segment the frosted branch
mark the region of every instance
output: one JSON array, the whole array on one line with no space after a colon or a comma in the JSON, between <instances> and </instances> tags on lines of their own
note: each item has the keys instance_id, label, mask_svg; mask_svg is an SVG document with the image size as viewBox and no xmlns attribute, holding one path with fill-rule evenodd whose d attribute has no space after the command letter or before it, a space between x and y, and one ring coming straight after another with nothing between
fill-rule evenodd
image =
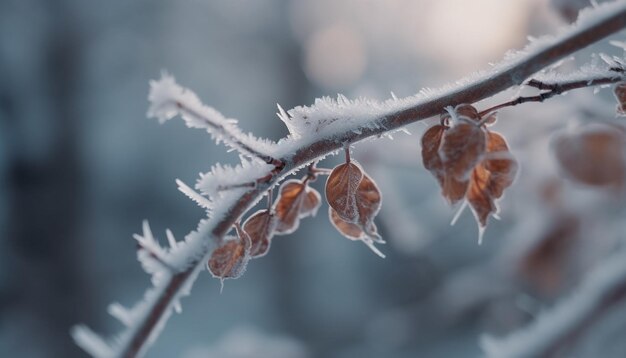
<instances>
[{"instance_id":1,"label":"frosted branch","mask_svg":"<svg viewBox=\"0 0 626 358\"><path fill-rule=\"evenodd\" d=\"M417 95L402 99L392 98L383 102L360 99L352 101L342 96L334 100L327 98L320 99L311 107L297 107L287 112L279 109L279 116L289 128L291 135L274 145L244 134L230 121L213 109L202 105L196 95L177 85L171 77L166 75L151 84L149 115L164 121L180 113L188 126L205 129L215 137L251 157L259 158L270 166L252 165L243 159L241 167L229 169L219 168L213 171L209 180L202 179L196 188L211 195L213 208L210 218L201 221L197 229L164 253L164 260L180 271L176 273L162 272L154 287L148 290L143 300L132 311L133 320L118 338L109 343L99 338L83 326L76 328L71 332L78 344L95 357L140 357L155 338L181 297L187 294L211 252L243 214L259 201L267 191L286 177L345 146L368 138L384 136L409 124L439 114L446 106L477 102L523 82L543 68L625 27L626 23L626 1L601 5L583 13L576 25L565 30L555 37L546 37L535 41L522 51L511 55L498 65L438 90L423 90ZM227 179L240 183L249 182L265 176L270 172L272 176L254 187L220 192L216 188ZM196 195L185 189L186 194Z\"/></svg>"},{"instance_id":2,"label":"frosted branch","mask_svg":"<svg viewBox=\"0 0 626 358\"><path fill-rule=\"evenodd\" d=\"M151 104L147 112L148 117L156 118L162 123L179 114L188 127L205 129L217 143L223 142L229 146L253 158L258 158L267 163L282 166L281 162L275 159L269 154L275 144L267 140L261 140L250 134L244 134L237 125L237 120L224 117L221 113L211 107L203 105L196 94L192 91L177 84L171 75L163 73L161 79L150 82L150 92L148 98Z\"/></svg>"}]
</instances>

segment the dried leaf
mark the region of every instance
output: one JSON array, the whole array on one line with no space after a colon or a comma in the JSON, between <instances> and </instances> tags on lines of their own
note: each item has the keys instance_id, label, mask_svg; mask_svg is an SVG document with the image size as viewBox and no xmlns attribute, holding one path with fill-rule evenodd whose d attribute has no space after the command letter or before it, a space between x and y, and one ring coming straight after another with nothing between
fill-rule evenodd
<instances>
[{"instance_id":1,"label":"dried leaf","mask_svg":"<svg viewBox=\"0 0 626 358\"><path fill-rule=\"evenodd\" d=\"M490 173L482 164L477 166L472 173L472 174L468 190L466 195L468 202L474 213L479 224L482 228L486 227L488 217L492 212L496 212L497 208L489 191L490 177Z\"/></svg>"},{"instance_id":2,"label":"dried leaf","mask_svg":"<svg viewBox=\"0 0 626 358\"><path fill-rule=\"evenodd\" d=\"M614 89L614 93L618 103L617 108L616 110L618 115L622 116L626 116L626 82L621 82L616 85Z\"/></svg>"},{"instance_id":3,"label":"dried leaf","mask_svg":"<svg viewBox=\"0 0 626 358\"><path fill-rule=\"evenodd\" d=\"M340 233L346 237L352 240L360 240L367 237L367 235L358 225L351 223L347 222L340 217L335 210L329 207L329 217L331 222ZM372 226L371 231L376 231L376 227L373 223Z\"/></svg>"},{"instance_id":4,"label":"dried leaf","mask_svg":"<svg viewBox=\"0 0 626 358\"><path fill-rule=\"evenodd\" d=\"M320 196L317 191L307 186L304 182L296 180L289 180L281 185L279 197L278 197L274 206L275 214L277 222L275 230L275 233L285 235L293 232L298 228L300 219L310 215L314 215L321 204Z\"/></svg>"},{"instance_id":5,"label":"dried leaf","mask_svg":"<svg viewBox=\"0 0 626 358\"><path fill-rule=\"evenodd\" d=\"M332 171L327 180L325 189L327 201L332 208L337 211L338 215L343 219L350 222L357 222L359 215L356 200L356 192L363 176L362 171L358 165L353 162L337 165Z\"/></svg>"},{"instance_id":6,"label":"dried leaf","mask_svg":"<svg viewBox=\"0 0 626 358\"><path fill-rule=\"evenodd\" d=\"M253 258L261 257L267 254L276 225L275 216L266 209L264 210L260 210L249 217L243 225L243 230L249 235L251 243L250 256Z\"/></svg>"},{"instance_id":7,"label":"dried leaf","mask_svg":"<svg viewBox=\"0 0 626 358\"><path fill-rule=\"evenodd\" d=\"M563 172L572 179L580 183L596 186L604 186L616 188L623 187L626 175L626 136L624 132L613 126L606 124L594 123L583 126L573 133L564 133L556 136L553 142L553 146L556 158Z\"/></svg>"},{"instance_id":8,"label":"dried leaf","mask_svg":"<svg viewBox=\"0 0 626 358\"><path fill-rule=\"evenodd\" d=\"M244 272L250 257L249 253L251 241L233 237L225 238L225 242L219 247L213 251L207 265L209 271L214 277L222 279L235 279L241 276Z\"/></svg>"},{"instance_id":9,"label":"dried leaf","mask_svg":"<svg viewBox=\"0 0 626 358\"><path fill-rule=\"evenodd\" d=\"M465 197L469 183L469 179L465 180L459 180L451 176L444 176L444 183L442 189L442 194L447 201L448 201L450 205L453 205Z\"/></svg>"},{"instance_id":10,"label":"dried leaf","mask_svg":"<svg viewBox=\"0 0 626 358\"><path fill-rule=\"evenodd\" d=\"M422 161L424 166L437 180L442 188L444 185L444 170L443 163L439 154L439 150L443 135L446 127L439 125L435 125L427 130L424 134L421 141L422 143Z\"/></svg>"},{"instance_id":11,"label":"dried leaf","mask_svg":"<svg viewBox=\"0 0 626 358\"><path fill-rule=\"evenodd\" d=\"M381 238L377 233L377 227L372 221L367 231L375 236L371 236L363 230L358 225L344 221L332 207L329 207L329 218L334 227L345 237L351 240L357 241L361 241L367 245L372 251L381 257L385 257L386 256L374 246L374 241L384 243L384 241L376 241Z\"/></svg>"},{"instance_id":12,"label":"dried leaf","mask_svg":"<svg viewBox=\"0 0 626 358\"><path fill-rule=\"evenodd\" d=\"M306 185L300 181L296 180L289 180L281 185L279 196L274 207L277 223L275 230L277 234L288 234L294 232L299 225L299 217L301 208L303 201L306 196Z\"/></svg>"},{"instance_id":13,"label":"dried leaf","mask_svg":"<svg viewBox=\"0 0 626 358\"><path fill-rule=\"evenodd\" d=\"M372 232L373 222L374 218L380 210L382 202L382 197L380 191L373 180L364 173L362 179L357 189L356 199L359 217L358 218L358 225L372 238L379 237L375 230Z\"/></svg>"},{"instance_id":14,"label":"dried leaf","mask_svg":"<svg viewBox=\"0 0 626 358\"><path fill-rule=\"evenodd\" d=\"M486 136L484 131L474 123L462 121L445 131L439 153L442 159L446 176L451 176L458 180L462 181L468 179L473 169L481 160L486 148Z\"/></svg>"},{"instance_id":15,"label":"dried leaf","mask_svg":"<svg viewBox=\"0 0 626 358\"><path fill-rule=\"evenodd\" d=\"M315 216L321 204L321 196L318 191L310 187L306 187L306 195L303 200L300 210L301 218L308 216Z\"/></svg>"},{"instance_id":16,"label":"dried leaf","mask_svg":"<svg viewBox=\"0 0 626 358\"><path fill-rule=\"evenodd\" d=\"M517 162L510 153L505 138L497 132L487 131L487 153L482 163L486 170L490 171L490 176L488 185L489 191L493 199L500 198L506 188L510 186L513 182L517 173L518 167Z\"/></svg>"}]
</instances>

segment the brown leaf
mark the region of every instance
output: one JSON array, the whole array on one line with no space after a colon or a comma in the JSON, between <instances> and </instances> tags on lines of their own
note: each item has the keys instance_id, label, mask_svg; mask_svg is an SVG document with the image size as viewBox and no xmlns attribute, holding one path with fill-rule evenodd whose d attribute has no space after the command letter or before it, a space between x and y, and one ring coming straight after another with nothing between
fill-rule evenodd
<instances>
[{"instance_id":1,"label":"brown leaf","mask_svg":"<svg viewBox=\"0 0 626 358\"><path fill-rule=\"evenodd\" d=\"M357 189L356 199L359 217L358 218L358 225L369 235L373 237L378 237L375 231L371 231L371 226L372 228L374 218L380 210L382 202L382 197L380 191L373 180L368 175L363 174L362 180Z\"/></svg>"},{"instance_id":2,"label":"brown leaf","mask_svg":"<svg viewBox=\"0 0 626 358\"><path fill-rule=\"evenodd\" d=\"M327 201L332 208L337 211L338 215L343 219L350 222L357 222L359 214L356 202L356 192L363 176L362 171L358 165L353 162L337 165L332 171L327 180L325 190Z\"/></svg>"},{"instance_id":3,"label":"brown leaf","mask_svg":"<svg viewBox=\"0 0 626 358\"><path fill-rule=\"evenodd\" d=\"M485 133L480 127L473 123L464 121L460 121L452 127L445 131L439 152L443 162L445 172L445 176L451 176L458 180L462 181L468 179L473 169L481 160L486 148L486 138Z\"/></svg>"},{"instance_id":4,"label":"brown leaf","mask_svg":"<svg viewBox=\"0 0 626 358\"><path fill-rule=\"evenodd\" d=\"M592 123L579 128L574 132L557 135L553 141L553 146L556 158L563 172L570 178L580 183L596 186L619 188L624 186L626 174L626 136L624 132L611 125L599 123Z\"/></svg>"},{"instance_id":5,"label":"brown leaf","mask_svg":"<svg viewBox=\"0 0 626 358\"><path fill-rule=\"evenodd\" d=\"M435 125L427 130L422 137L422 161L424 166L437 180L442 188L444 184L444 170L443 163L439 154L439 150L443 135L446 127L439 125Z\"/></svg>"},{"instance_id":6,"label":"brown leaf","mask_svg":"<svg viewBox=\"0 0 626 358\"><path fill-rule=\"evenodd\" d=\"M487 153L482 163L487 171L491 172L488 185L489 191L494 199L500 198L506 188L510 186L513 182L517 173L518 167L517 162L510 153L505 138L499 133L491 131L487 131Z\"/></svg>"},{"instance_id":7,"label":"brown leaf","mask_svg":"<svg viewBox=\"0 0 626 358\"><path fill-rule=\"evenodd\" d=\"M275 230L277 234L288 234L294 232L297 228L299 224L299 217L301 208L303 201L306 196L306 185L300 181L296 180L289 180L281 185L279 197L278 197L274 206L275 213L277 220L277 224Z\"/></svg>"},{"instance_id":8,"label":"brown leaf","mask_svg":"<svg viewBox=\"0 0 626 358\"><path fill-rule=\"evenodd\" d=\"M331 207L329 207L329 218L334 227L345 237L351 240L357 241L361 241L367 245L374 253L384 258L386 256L374 246L375 239L381 239L377 232L377 227L372 221L367 230L370 234L366 233L359 225L347 222L341 218L335 210ZM374 239L371 235L375 235ZM384 241L376 241L381 243Z\"/></svg>"},{"instance_id":9,"label":"brown leaf","mask_svg":"<svg viewBox=\"0 0 626 358\"><path fill-rule=\"evenodd\" d=\"M288 180L281 185L279 197L278 197L274 206L275 214L277 221L275 232L277 234L285 235L293 232L298 228L300 219L310 215L314 215L321 203L320 197L316 190L308 187L304 182L296 180Z\"/></svg>"},{"instance_id":10,"label":"brown leaf","mask_svg":"<svg viewBox=\"0 0 626 358\"><path fill-rule=\"evenodd\" d=\"M253 258L261 257L267 254L276 225L275 216L270 213L266 208L265 210L260 210L249 217L243 225L243 230L249 235L251 243L250 256Z\"/></svg>"},{"instance_id":11,"label":"brown leaf","mask_svg":"<svg viewBox=\"0 0 626 358\"><path fill-rule=\"evenodd\" d=\"M473 211L480 226L481 227L486 227L488 218L491 213L496 212L497 208L489 191L490 177L489 171L482 165L477 165L472 174L468 190L466 196L469 204Z\"/></svg>"},{"instance_id":12,"label":"brown leaf","mask_svg":"<svg viewBox=\"0 0 626 358\"><path fill-rule=\"evenodd\" d=\"M617 108L617 114L621 116L626 116L626 82L621 82L616 85L614 89L614 93L618 103Z\"/></svg>"},{"instance_id":13,"label":"brown leaf","mask_svg":"<svg viewBox=\"0 0 626 358\"><path fill-rule=\"evenodd\" d=\"M338 231L346 237L352 240L360 240L367 237L367 235L358 225L351 223L347 222L340 217L335 210L329 207L329 217L331 222L335 227ZM374 224L371 229L376 232L376 228Z\"/></svg>"},{"instance_id":14,"label":"brown leaf","mask_svg":"<svg viewBox=\"0 0 626 358\"><path fill-rule=\"evenodd\" d=\"M444 183L442 189L442 194L447 201L452 205L456 204L459 200L463 199L467 191L469 183L469 179L465 180L459 180L449 175L444 177Z\"/></svg>"},{"instance_id":15,"label":"brown leaf","mask_svg":"<svg viewBox=\"0 0 626 358\"><path fill-rule=\"evenodd\" d=\"M243 273L250 258L249 253L250 246L248 241L243 240L239 238L228 237L222 245L213 251L207 265L210 273L215 277L223 280L228 278L233 279L240 277Z\"/></svg>"},{"instance_id":16,"label":"brown leaf","mask_svg":"<svg viewBox=\"0 0 626 358\"><path fill-rule=\"evenodd\" d=\"M303 200L300 210L300 217L315 216L321 204L321 197L318 191L310 187L306 187L306 195Z\"/></svg>"}]
</instances>

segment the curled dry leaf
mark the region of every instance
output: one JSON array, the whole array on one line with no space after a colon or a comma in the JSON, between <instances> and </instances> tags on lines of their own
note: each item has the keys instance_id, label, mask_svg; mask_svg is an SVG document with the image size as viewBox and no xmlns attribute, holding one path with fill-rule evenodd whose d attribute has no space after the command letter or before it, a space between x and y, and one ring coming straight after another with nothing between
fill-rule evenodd
<instances>
[{"instance_id":1,"label":"curled dry leaf","mask_svg":"<svg viewBox=\"0 0 626 358\"><path fill-rule=\"evenodd\" d=\"M482 165L478 165L472 173L470 184L466 197L475 215L480 227L485 227L490 213L495 212L497 209L493 199L489 191L490 177L490 172Z\"/></svg>"},{"instance_id":2,"label":"curled dry leaf","mask_svg":"<svg viewBox=\"0 0 626 358\"><path fill-rule=\"evenodd\" d=\"M383 258L386 256L374 246L374 242L384 243L378 234L376 225L372 222L368 230L369 234L364 231L359 225L347 222L341 218L335 210L331 207L329 207L329 218L334 227L344 236L350 240L361 241L367 245L374 253Z\"/></svg>"},{"instance_id":3,"label":"curled dry leaf","mask_svg":"<svg viewBox=\"0 0 626 358\"><path fill-rule=\"evenodd\" d=\"M485 133L479 126L474 123L464 121L460 121L444 133L439 153L443 161L445 172L445 176L451 176L460 181L468 179L473 169L481 160L486 148L486 142Z\"/></svg>"},{"instance_id":4,"label":"curled dry leaf","mask_svg":"<svg viewBox=\"0 0 626 358\"><path fill-rule=\"evenodd\" d=\"M491 196L496 199L501 197L505 189L511 185L515 179L518 168L517 162L510 153L505 139L501 134L491 131L487 131L487 153L482 163L484 167L490 174L488 187Z\"/></svg>"},{"instance_id":5,"label":"curled dry leaf","mask_svg":"<svg viewBox=\"0 0 626 358\"><path fill-rule=\"evenodd\" d=\"M553 147L556 158L561 169L567 176L577 182L589 185L619 188L624 186L626 174L626 136L623 130L608 124L594 123L583 126L572 132L562 133L556 136L553 141Z\"/></svg>"},{"instance_id":6,"label":"curled dry leaf","mask_svg":"<svg viewBox=\"0 0 626 358\"><path fill-rule=\"evenodd\" d=\"M243 225L243 231L249 236L251 243L250 254L251 258L261 257L267 254L276 225L275 216L266 209L264 210L260 210L249 217Z\"/></svg>"},{"instance_id":7,"label":"curled dry leaf","mask_svg":"<svg viewBox=\"0 0 626 358\"><path fill-rule=\"evenodd\" d=\"M621 116L626 116L626 82L621 82L616 85L614 89L614 93L618 103L617 106L617 114Z\"/></svg>"},{"instance_id":8,"label":"curled dry leaf","mask_svg":"<svg viewBox=\"0 0 626 358\"><path fill-rule=\"evenodd\" d=\"M307 187L307 191L302 204L300 211L301 217L311 216L315 216L321 204L321 196L318 191L312 188Z\"/></svg>"},{"instance_id":9,"label":"curled dry leaf","mask_svg":"<svg viewBox=\"0 0 626 358\"><path fill-rule=\"evenodd\" d=\"M373 224L374 217L377 215L381 207L382 201L382 197L380 191L373 180L364 173L363 177L357 189L356 198L358 213L359 214L357 223L360 227L365 232L377 242L376 238L380 239Z\"/></svg>"},{"instance_id":10,"label":"curled dry leaf","mask_svg":"<svg viewBox=\"0 0 626 358\"><path fill-rule=\"evenodd\" d=\"M320 200L319 193L313 189L308 187L305 182L296 180L289 180L281 185L279 197L277 199L274 208L277 223L276 224L275 233L285 235L293 232L298 228L300 219L307 216L315 214L320 204Z\"/></svg>"},{"instance_id":11,"label":"curled dry leaf","mask_svg":"<svg viewBox=\"0 0 626 358\"><path fill-rule=\"evenodd\" d=\"M227 279L235 279L240 277L244 272L250 257L249 253L251 244L249 238L237 238L230 236L232 237L227 237L222 245L213 251L207 265L209 271L213 276L222 280Z\"/></svg>"},{"instance_id":12,"label":"curled dry leaf","mask_svg":"<svg viewBox=\"0 0 626 358\"><path fill-rule=\"evenodd\" d=\"M446 128L442 125L435 125L427 130L422 137L422 161L424 166L437 180L442 188L444 185L444 170L443 163L439 154L439 150L443 135Z\"/></svg>"},{"instance_id":13,"label":"curled dry leaf","mask_svg":"<svg viewBox=\"0 0 626 358\"><path fill-rule=\"evenodd\" d=\"M472 173L468 191L466 195L467 200L471 207L481 228L486 227L489 215L497 212L497 206L495 200L501 197L505 189L513 183L517 172L517 161L510 155L507 143L503 136L496 132L487 131L487 148L486 153L482 162L476 166Z\"/></svg>"},{"instance_id":14,"label":"curled dry leaf","mask_svg":"<svg viewBox=\"0 0 626 358\"><path fill-rule=\"evenodd\" d=\"M356 200L356 191L362 179L363 175L362 171L358 165L353 162L349 162L336 166L332 171L327 180L325 190L327 200L329 204L338 214L344 220L350 222L357 222L359 215Z\"/></svg>"}]
</instances>

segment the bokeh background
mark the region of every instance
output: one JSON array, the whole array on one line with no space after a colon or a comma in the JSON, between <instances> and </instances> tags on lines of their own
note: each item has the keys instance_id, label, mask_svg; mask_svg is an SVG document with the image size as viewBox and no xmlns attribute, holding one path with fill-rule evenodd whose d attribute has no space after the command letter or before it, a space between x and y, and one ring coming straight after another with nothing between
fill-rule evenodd
<instances>
[{"instance_id":1,"label":"bokeh background","mask_svg":"<svg viewBox=\"0 0 626 358\"><path fill-rule=\"evenodd\" d=\"M278 139L288 132L275 115L277 102L285 108L309 104L318 96L341 94L382 99L413 94L423 87L437 87L500 60L508 49L522 48L528 37L553 33L572 20L585 1L420 0L359 1L355 0L261 0L257 1L161 0L0 0L0 357L86 357L70 340L69 328L80 321L107 335L122 328L105 310L113 300L129 306L140 299L150 280L136 261L136 245L131 236L146 218L162 239L166 227L182 238L203 217L203 211L176 190L175 178L191 183L215 162L236 163L238 156L211 142L205 132L187 129L180 120L161 125L146 118L148 84L165 69L206 102L259 136ZM500 203L502 221L491 220L483 245L477 246L477 226L468 210L454 227L448 224L456 211L445 204L434 179L421 167L419 137L426 127L422 122L408 127L413 134L359 144L354 154L383 190L384 201L377 225L388 242L382 249L388 256L383 261L362 245L342 238L327 221L324 206L315 219L305 219L296 234L276 238L268 256L251 262L243 278L227 282L220 295L220 282L202 273L189 297L183 300L183 313L172 317L147 357L479 357L482 334L502 335L522 327L578 284L585 273L624 240L624 194L580 186L562 179L550 151L550 135L559 129L590 120L615 118L611 91L582 90L544 103L503 110L495 129L505 135L522 168L517 181ZM626 311L621 305L574 344L578 356L625 357ZM623 51L604 42L565 61L560 70L571 71L600 50L618 56ZM518 92L510 91L479 106L508 99ZM333 167L339 159L330 157L322 166Z\"/></svg>"}]
</instances>

